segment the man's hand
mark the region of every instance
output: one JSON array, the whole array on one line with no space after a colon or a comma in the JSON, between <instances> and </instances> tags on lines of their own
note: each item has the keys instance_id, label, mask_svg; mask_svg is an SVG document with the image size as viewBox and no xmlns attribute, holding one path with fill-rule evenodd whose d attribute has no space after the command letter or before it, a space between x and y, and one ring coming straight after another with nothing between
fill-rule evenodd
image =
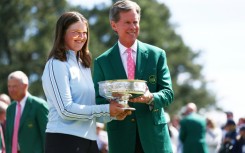
<instances>
[{"instance_id":1,"label":"man's hand","mask_svg":"<svg viewBox=\"0 0 245 153\"><path fill-rule=\"evenodd\" d=\"M149 90L147 87L145 94L144 92L144 95L134 98L128 100L131 102L146 103L146 104L149 103L150 99L151 101L153 97L153 95Z\"/></svg>"}]
</instances>

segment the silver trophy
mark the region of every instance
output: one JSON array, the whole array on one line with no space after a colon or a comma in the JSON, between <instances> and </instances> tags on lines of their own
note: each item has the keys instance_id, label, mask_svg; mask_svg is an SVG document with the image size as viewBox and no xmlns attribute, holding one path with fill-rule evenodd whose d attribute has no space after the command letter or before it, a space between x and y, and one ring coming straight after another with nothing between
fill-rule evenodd
<instances>
[{"instance_id":1,"label":"silver trophy","mask_svg":"<svg viewBox=\"0 0 245 153\"><path fill-rule=\"evenodd\" d=\"M128 80L124 79L126 80L110 80L98 82L99 86L99 95L109 100L114 100L121 104L125 106L124 109L131 110L135 110L135 108L132 108L128 106L128 102L130 98L134 98L136 97L144 94L147 88L146 81L142 80Z\"/></svg>"}]
</instances>

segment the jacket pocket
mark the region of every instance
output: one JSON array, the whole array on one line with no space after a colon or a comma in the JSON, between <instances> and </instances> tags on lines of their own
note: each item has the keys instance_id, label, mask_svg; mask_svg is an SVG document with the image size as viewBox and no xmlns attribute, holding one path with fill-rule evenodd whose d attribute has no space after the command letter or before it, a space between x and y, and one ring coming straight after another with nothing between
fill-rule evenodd
<instances>
[{"instance_id":1,"label":"jacket pocket","mask_svg":"<svg viewBox=\"0 0 245 153\"><path fill-rule=\"evenodd\" d=\"M155 125L163 124L167 123L165 117L163 108L157 108L152 110L152 115L154 122Z\"/></svg>"}]
</instances>

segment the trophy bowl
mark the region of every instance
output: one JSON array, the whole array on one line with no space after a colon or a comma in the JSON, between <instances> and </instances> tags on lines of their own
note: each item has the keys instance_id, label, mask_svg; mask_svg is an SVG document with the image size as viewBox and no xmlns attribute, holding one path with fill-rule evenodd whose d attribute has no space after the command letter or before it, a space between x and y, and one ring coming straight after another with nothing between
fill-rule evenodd
<instances>
[{"instance_id":1,"label":"trophy bowl","mask_svg":"<svg viewBox=\"0 0 245 153\"><path fill-rule=\"evenodd\" d=\"M121 104L125 106L124 109L131 110L135 110L135 108L132 108L128 106L128 102L130 98L134 98L136 97L144 94L146 90L146 81L142 80L130 80L124 79L120 80L110 80L98 82L99 86L99 95L109 100L114 100Z\"/></svg>"}]
</instances>

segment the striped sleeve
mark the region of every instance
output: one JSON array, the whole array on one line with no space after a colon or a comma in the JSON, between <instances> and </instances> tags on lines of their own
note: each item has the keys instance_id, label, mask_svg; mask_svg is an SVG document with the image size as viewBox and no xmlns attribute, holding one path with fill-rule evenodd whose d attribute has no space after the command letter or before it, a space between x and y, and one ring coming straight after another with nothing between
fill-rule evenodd
<instances>
[{"instance_id":1,"label":"striped sleeve","mask_svg":"<svg viewBox=\"0 0 245 153\"><path fill-rule=\"evenodd\" d=\"M101 105L83 105L75 103L72 101L71 92L69 81L69 72L67 67L66 66L65 62L53 59L50 59L47 63L42 77L42 81L43 87L47 100L50 104L54 106L61 118L69 120L90 120L96 117L104 117L106 118L110 116L109 109L109 104Z\"/></svg>"}]
</instances>

